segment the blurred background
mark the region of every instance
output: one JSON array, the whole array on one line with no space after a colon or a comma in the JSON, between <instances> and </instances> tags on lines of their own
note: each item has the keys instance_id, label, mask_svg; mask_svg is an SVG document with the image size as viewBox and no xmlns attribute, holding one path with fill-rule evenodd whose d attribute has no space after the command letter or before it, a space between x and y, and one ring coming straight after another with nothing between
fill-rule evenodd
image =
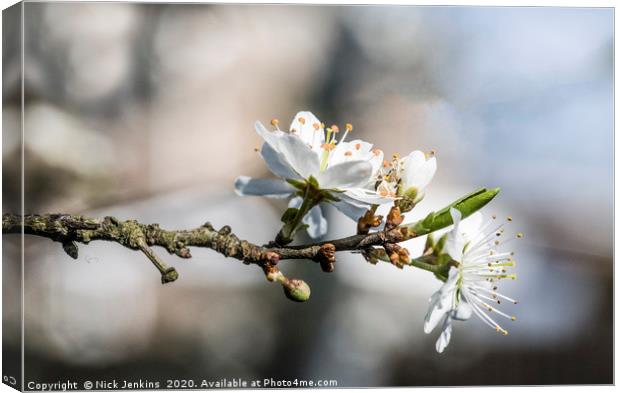
<instances>
[{"instance_id":1,"label":"blurred background","mask_svg":"<svg viewBox=\"0 0 620 393\"><path fill-rule=\"evenodd\" d=\"M517 253L519 279L502 287L504 293L521 301L503 308L519 319L506 325L511 334L504 338L475 318L455 325L451 346L441 355L434 351L438 331L426 336L422 329L429 296L442 284L424 271L368 264L358 255L340 255L335 273L325 275L314 263L286 261L281 266L286 275L305 279L312 287L312 299L303 305L287 301L278 286L267 283L260 270L194 247L190 261L158 252L178 270L180 279L163 287L157 271L143 255L114 244L99 242L81 246L78 261L70 259L56 242L30 237L25 240L25 379L46 383L61 379L272 378L336 379L340 387L497 384L612 384L613 9L365 6L217 5L37 2L25 4L25 213L61 212L156 222L167 228L193 228L209 220L217 227L227 224L241 237L260 244L274 238L285 202L235 196L232 184L237 175L272 176L253 148L261 144L252 123L277 118L286 126L298 110L312 110L325 124L353 122L355 136L368 140L387 153L435 149L439 168L425 200L406 219L413 220L479 187L502 187L502 193L483 212L515 217L509 230L525 232L525 240L511 244ZM19 212L19 159L19 131L21 82L19 45L3 44L4 212ZM4 235L5 297L20 286L18 261L19 238ZM352 234L356 224L329 207L330 238ZM3 14L5 35L19 33L19 19ZM5 323L19 323L19 309L5 305ZM420 252L420 243L410 242L412 253ZM19 352L8 340L3 350Z\"/></svg>"}]
</instances>

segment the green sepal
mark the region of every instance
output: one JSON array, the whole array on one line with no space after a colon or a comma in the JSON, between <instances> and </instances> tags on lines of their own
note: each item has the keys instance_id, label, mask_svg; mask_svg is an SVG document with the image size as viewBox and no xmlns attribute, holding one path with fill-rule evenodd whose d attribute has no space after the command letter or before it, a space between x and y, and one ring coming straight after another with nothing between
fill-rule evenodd
<instances>
[{"instance_id":1,"label":"green sepal","mask_svg":"<svg viewBox=\"0 0 620 393\"><path fill-rule=\"evenodd\" d=\"M306 181L302 180L294 179L286 179L286 182L293 186L295 188L299 190L304 190L306 186Z\"/></svg>"},{"instance_id":2,"label":"green sepal","mask_svg":"<svg viewBox=\"0 0 620 393\"><path fill-rule=\"evenodd\" d=\"M281 217L281 221L284 223L288 223L292 221L295 217L297 214L299 210L298 208L287 208Z\"/></svg>"},{"instance_id":3,"label":"green sepal","mask_svg":"<svg viewBox=\"0 0 620 393\"><path fill-rule=\"evenodd\" d=\"M455 208L461 212L462 218L466 218L489 203L499 192L500 188L489 189L483 188L461 198L437 212L433 212L429 214L422 220L407 226L409 230L413 232L418 236L427 234L446 227L453 224L450 212L450 208Z\"/></svg>"},{"instance_id":4,"label":"green sepal","mask_svg":"<svg viewBox=\"0 0 620 393\"><path fill-rule=\"evenodd\" d=\"M434 249L433 254L437 256L441 254L445 245L446 240L447 240L448 235L447 233L443 235L442 235L435 245L434 244Z\"/></svg>"},{"instance_id":5,"label":"green sepal","mask_svg":"<svg viewBox=\"0 0 620 393\"><path fill-rule=\"evenodd\" d=\"M443 267L434 273L435 277L443 282L445 282L448 278L449 271L451 266L450 262L452 261L451 257L447 254L440 254L436 260L436 264Z\"/></svg>"},{"instance_id":6,"label":"green sepal","mask_svg":"<svg viewBox=\"0 0 620 393\"><path fill-rule=\"evenodd\" d=\"M426 251L430 249L435 250L435 243L434 238L432 234L428 234L428 236L427 236L424 248L424 252L426 253Z\"/></svg>"},{"instance_id":7,"label":"green sepal","mask_svg":"<svg viewBox=\"0 0 620 393\"><path fill-rule=\"evenodd\" d=\"M310 177L309 175L308 181L307 179L308 184L315 188L317 190L319 190L320 189L319 184L317 179L311 175Z\"/></svg>"},{"instance_id":8,"label":"green sepal","mask_svg":"<svg viewBox=\"0 0 620 393\"><path fill-rule=\"evenodd\" d=\"M329 189L327 190L321 190L322 199L327 201L330 202L339 202L341 199L335 196L334 194L338 194L343 193L343 191L335 189Z\"/></svg>"}]
</instances>

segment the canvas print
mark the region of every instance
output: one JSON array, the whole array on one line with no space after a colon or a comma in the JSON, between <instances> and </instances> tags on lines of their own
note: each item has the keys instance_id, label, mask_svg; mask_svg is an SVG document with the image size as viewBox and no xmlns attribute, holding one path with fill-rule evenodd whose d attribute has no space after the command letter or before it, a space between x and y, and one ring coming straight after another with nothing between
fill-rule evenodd
<instances>
[{"instance_id":1,"label":"canvas print","mask_svg":"<svg viewBox=\"0 0 620 393\"><path fill-rule=\"evenodd\" d=\"M25 1L3 10L3 251L3 384L22 391L159 389L314 388L599 384L613 384L613 110L614 16L612 8L167 3Z\"/></svg>"}]
</instances>

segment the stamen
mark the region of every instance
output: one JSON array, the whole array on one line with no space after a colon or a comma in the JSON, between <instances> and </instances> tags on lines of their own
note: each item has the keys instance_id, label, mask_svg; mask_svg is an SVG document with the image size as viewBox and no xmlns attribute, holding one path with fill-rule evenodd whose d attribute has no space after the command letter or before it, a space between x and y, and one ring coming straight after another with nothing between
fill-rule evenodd
<instances>
[{"instance_id":1,"label":"stamen","mask_svg":"<svg viewBox=\"0 0 620 393\"><path fill-rule=\"evenodd\" d=\"M339 127L337 125L333 124L331 127L331 128L334 133L338 133L339 131Z\"/></svg>"},{"instance_id":2,"label":"stamen","mask_svg":"<svg viewBox=\"0 0 620 393\"><path fill-rule=\"evenodd\" d=\"M273 118L270 123L272 123L270 124L276 128L276 130L280 131L278 124L279 126L279 120L277 118Z\"/></svg>"}]
</instances>

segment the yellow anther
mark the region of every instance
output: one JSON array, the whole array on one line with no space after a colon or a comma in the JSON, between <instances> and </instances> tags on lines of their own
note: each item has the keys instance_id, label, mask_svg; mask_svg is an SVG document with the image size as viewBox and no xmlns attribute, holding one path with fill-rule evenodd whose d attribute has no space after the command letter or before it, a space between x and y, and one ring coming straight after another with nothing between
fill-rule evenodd
<instances>
[{"instance_id":1,"label":"yellow anther","mask_svg":"<svg viewBox=\"0 0 620 393\"><path fill-rule=\"evenodd\" d=\"M426 152L424 154L426 159L427 157L427 159L434 156L435 155L435 151L434 150L430 150L432 151Z\"/></svg>"},{"instance_id":2,"label":"yellow anther","mask_svg":"<svg viewBox=\"0 0 620 393\"><path fill-rule=\"evenodd\" d=\"M333 124L331 127L331 128L334 133L338 133L339 131L339 127L337 125Z\"/></svg>"},{"instance_id":3,"label":"yellow anther","mask_svg":"<svg viewBox=\"0 0 620 393\"><path fill-rule=\"evenodd\" d=\"M259 152L260 149L258 147L254 147L253 151L254 149L254 152Z\"/></svg>"},{"instance_id":4,"label":"yellow anther","mask_svg":"<svg viewBox=\"0 0 620 393\"><path fill-rule=\"evenodd\" d=\"M345 126L345 130L349 132L353 130L353 125L349 123L346 123Z\"/></svg>"},{"instance_id":5,"label":"yellow anther","mask_svg":"<svg viewBox=\"0 0 620 393\"><path fill-rule=\"evenodd\" d=\"M271 123L272 126L277 127L279 124L279 120L277 118L273 118L270 123Z\"/></svg>"},{"instance_id":6,"label":"yellow anther","mask_svg":"<svg viewBox=\"0 0 620 393\"><path fill-rule=\"evenodd\" d=\"M393 153L392 156L393 159L395 160L399 158L400 157L399 153Z\"/></svg>"},{"instance_id":7,"label":"yellow anther","mask_svg":"<svg viewBox=\"0 0 620 393\"><path fill-rule=\"evenodd\" d=\"M512 321L516 321L517 317L516 319L516 316L512 316L511 319Z\"/></svg>"},{"instance_id":8,"label":"yellow anther","mask_svg":"<svg viewBox=\"0 0 620 393\"><path fill-rule=\"evenodd\" d=\"M508 336L509 334L507 330L502 330L501 332L504 336Z\"/></svg>"},{"instance_id":9,"label":"yellow anther","mask_svg":"<svg viewBox=\"0 0 620 393\"><path fill-rule=\"evenodd\" d=\"M508 216L507 219L509 221L513 221L513 218L510 216Z\"/></svg>"},{"instance_id":10,"label":"yellow anther","mask_svg":"<svg viewBox=\"0 0 620 393\"><path fill-rule=\"evenodd\" d=\"M524 236L524 234L520 232L520 233L517 234L517 238L523 238Z\"/></svg>"}]
</instances>

